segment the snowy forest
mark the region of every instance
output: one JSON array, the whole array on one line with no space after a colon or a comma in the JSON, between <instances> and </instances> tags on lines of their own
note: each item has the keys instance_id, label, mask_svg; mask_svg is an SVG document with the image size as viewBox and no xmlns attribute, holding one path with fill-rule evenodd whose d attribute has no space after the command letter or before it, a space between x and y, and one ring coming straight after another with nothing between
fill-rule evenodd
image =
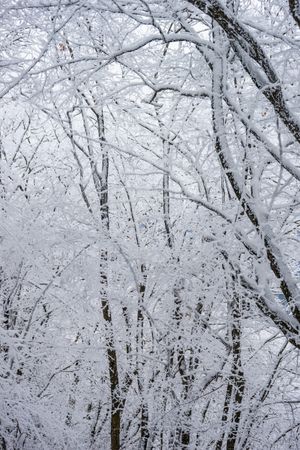
<instances>
[{"instance_id":1,"label":"snowy forest","mask_svg":"<svg viewBox=\"0 0 300 450\"><path fill-rule=\"evenodd\" d=\"M0 450L300 450L300 1L290 0L0 0Z\"/></svg>"}]
</instances>

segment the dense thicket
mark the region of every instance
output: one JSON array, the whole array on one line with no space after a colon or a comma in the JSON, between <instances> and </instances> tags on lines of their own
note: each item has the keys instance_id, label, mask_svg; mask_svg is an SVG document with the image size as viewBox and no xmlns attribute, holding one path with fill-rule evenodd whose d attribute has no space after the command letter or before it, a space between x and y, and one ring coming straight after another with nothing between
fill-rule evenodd
<instances>
[{"instance_id":1,"label":"dense thicket","mask_svg":"<svg viewBox=\"0 0 300 450\"><path fill-rule=\"evenodd\" d=\"M299 402L300 295L299 236L300 50L299 5L297 1L269 0L258 2L250 0L2 0L0 7L0 214L0 449L184 450L273 450L298 449L300 421Z\"/></svg>"}]
</instances>

